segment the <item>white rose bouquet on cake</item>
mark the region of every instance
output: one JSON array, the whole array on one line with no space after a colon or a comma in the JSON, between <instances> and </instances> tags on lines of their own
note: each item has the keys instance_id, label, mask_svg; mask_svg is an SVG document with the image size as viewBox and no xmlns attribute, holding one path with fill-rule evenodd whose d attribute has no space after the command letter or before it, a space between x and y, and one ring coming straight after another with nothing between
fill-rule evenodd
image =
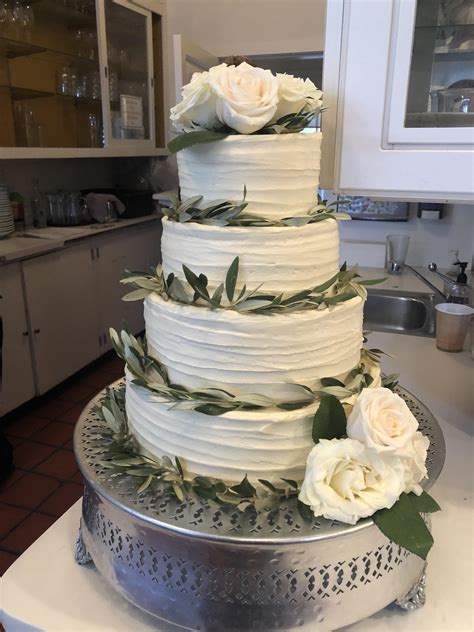
<instances>
[{"instance_id":1,"label":"white rose bouquet on cake","mask_svg":"<svg viewBox=\"0 0 474 632\"><path fill-rule=\"evenodd\" d=\"M305 476L299 495L300 502L307 506L316 517L320 516L354 525L359 519L371 517L387 537L424 558L432 544L432 538L420 514L436 511L440 508L423 489L420 484L427 477L426 460L430 441L418 429L418 423L405 402L399 395L384 387L364 388L357 398L347 419L342 405L332 396L323 396L314 420L313 435L316 444L308 456Z\"/></svg>"},{"instance_id":2,"label":"white rose bouquet on cake","mask_svg":"<svg viewBox=\"0 0 474 632\"><path fill-rule=\"evenodd\" d=\"M172 109L170 118L176 130L182 133L169 144L170 151L174 152L197 143L214 141L231 134L296 133L307 127L315 116L321 111L322 101L322 93L311 80L297 78L291 75L278 73L274 75L270 70L254 67L245 62L236 66L223 63L201 73L194 73L190 83L182 88L182 100Z\"/></svg>"}]
</instances>

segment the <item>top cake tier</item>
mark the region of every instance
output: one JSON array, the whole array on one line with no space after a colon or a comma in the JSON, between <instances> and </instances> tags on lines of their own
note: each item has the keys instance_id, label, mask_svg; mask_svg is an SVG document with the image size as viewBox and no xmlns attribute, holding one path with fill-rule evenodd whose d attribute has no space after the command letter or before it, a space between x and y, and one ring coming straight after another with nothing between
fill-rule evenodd
<instances>
[{"instance_id":1,"label":"top cake tier","mask_svg":"<svg viewBox=\"0 0 474 632\"><path fill-rule=\"evenodd\" d=\"M199 195L203 196L203 204L217 200L241 200L246 186L247 212L275 220L306 213L317 203L317 189L319 185L321 132L304 133L253 135L231 135L221 141L193 146L177 154L181 195L182 200Z\"/></svg>"}]
</instances>

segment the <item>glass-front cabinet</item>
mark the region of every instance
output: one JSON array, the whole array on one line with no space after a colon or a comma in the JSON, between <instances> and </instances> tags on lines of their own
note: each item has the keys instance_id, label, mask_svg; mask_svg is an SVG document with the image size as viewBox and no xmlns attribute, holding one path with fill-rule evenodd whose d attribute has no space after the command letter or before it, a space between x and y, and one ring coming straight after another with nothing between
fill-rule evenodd
<instances>
[{"instance_id":1,"label":"glass-front cabinet","mask_svg":"<svg viewBox=\"0 0 474 632\"><path fill-rule=\"evenodd\" d=\"M157 153L164 147L162 36L164 14L162 3L157 1L158 13L124 0L0 0L0 157L52 157L90 155L134 155Z\"/></svg>"},{"instance_id":2,"label":"glass-front cabinet","mask_svg":"<svg viewBox=\"0 0 474 632\"><path fill-rule=\"evenodd\" d=\"M415 199L473 203L474 194L474 0L357 0L328 0L323 81L326 110L323 116L322 186L343 194L402 199Z\"/></svg>"},{"instance_id":3,"label":"glass-front cabinet","mask_svg":"<svg viewBox=\"0 0 474 632\"><path fill-rule=\"evenodd\" d=\"M405 126L410 128L425 127L474 127L474 4L472 0L418 0L414 27L405 121Z\"/></svg>"}]
</instances>

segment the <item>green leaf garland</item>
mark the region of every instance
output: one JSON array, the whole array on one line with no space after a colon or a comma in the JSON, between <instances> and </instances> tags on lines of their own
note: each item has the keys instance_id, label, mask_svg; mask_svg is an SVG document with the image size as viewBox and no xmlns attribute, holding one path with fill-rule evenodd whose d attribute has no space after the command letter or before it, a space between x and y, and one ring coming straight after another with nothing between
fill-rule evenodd
<instances>
[{"instance_id":1,"label":"green leaf garland","mask_svg":"<svg viewBox=\"0 0 474 632\"><path fill-rule=\"evenodd\" d=\"M229 135L224 133L210 130L199 130L197 131L192 131L180 134L168 143L168 149L172 155L173 154L198 144L210 143L225 139Z\"/></svg>"}]
</instances>

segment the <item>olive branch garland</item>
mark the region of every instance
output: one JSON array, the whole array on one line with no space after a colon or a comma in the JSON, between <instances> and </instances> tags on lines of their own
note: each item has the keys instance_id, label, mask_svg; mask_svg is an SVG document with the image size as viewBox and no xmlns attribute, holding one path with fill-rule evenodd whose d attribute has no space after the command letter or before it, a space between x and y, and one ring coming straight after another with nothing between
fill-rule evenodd
<instances>
[{"instance_id":1,"label":"olive branch garland","mask_svg":"<svg viewBox=\"0 0 474 632\"><path fill-rule=\"evenodd\" d=\"M136 288L122 298L126 301L142 300L154 292L166 300L171 299L179 303L194 305L204 305L211 309L231 309L241 312L264 313L289 312L308 309L330 309L338 304L359 296L365 300L367 293L365 286L382 283L386 279L361 279L356 266L348 269L346 263L342 265L338 273L322 284L292 294L282 293L259 293L262 284L250 291L245 284L236 295L236 285L239 272L239 257L235 257L228 269L224 281L211 293L208 287L208 278L203 274L197 274L185 265L181 266L186 282L182 281L172 273L165 278L161 265L152 268L150 273L125 271L121 283ZM224 291L228 302L224 303Z\"/></svg>"},{"instance_id":2,"label":"olive branch garland","mask_svg":"<svg viewBox=\"0 0 474 632\"><path fill-rule=\"evenodd\" d=\"M189 493L193 492L201 498L215 502L224 508L237 508L240 512L249 509L257 511L257 501L262 500L271 505L286 499L296 498L299 492L298 484L290 479L281 479L285 486L278 486L264 479L259 479L262 489L258 491L249 481L247 475L236 485L228 485L220 480L202 476L196 476L190 480L185 479L185 473L178 457L174 457L174 462L169 456L149 457L141 453L138 444L129 429L125 407L125 387L113 388L108 387L105 396L92 411L102 423L101 436L108 442L100 464L114 476L129 476L137 489L137 494L160 491L164 488L181 502L185 501Z\"/></svg>"},{"instance_id":3,"label":"olive branch garland","mask_svg":"<svg viewBox=\"0 0 474 632\"><path fill-rule=\"evenodd\" d=\"M301 397L298 401L284 402L277 402L266 396L255 393L250 393L235 395L223 389L217 388L202 388L196 392L170 382L166 368L155 358L148 354L146 339L137 338L124 329L120 333L110 328L110 339L117 354L125 363L133 384L145 389L170 403L170 409L193 410L207 415L218 416L231 411L239 410L252 411L273 408L287 411L300 409L310 405L327 395L340 399L347 398L360 393L362 389L370 386L374 379L368 371L368 363L380 363L380 355L385 352L378 349L372 350L362 350L360 364L349 373L344 382L332 377L321 377L319 388L313 390L306 385L294 384L295 388L301 388ZM393 383L393 375L389 378Z\"/></svg>"},{"instance_id":4,"label":"olive branch garland","mask_svg":"<svg viewBox=\"0 0 474 632\"><path fill-rule=\"evenodd\" d=\"M169 220L181 223L193 222L207 225L223 227L228 226L278 227L289 226L297 227L320 222L327 219L340 220L351 220L351 215L338 211L338 206L349 203L345 200L336 200L328 204L318 195L317 203L304 215L288 217L278 220L272 220L256 214L244 212L247 206L246 197L247 190L245 186L242 200L238 202L223 200L217 200L202 206L203 196L197 196L189 198L183 201L175 194L169 194L170 207L162 209L163 213Z\"/></svg>"}]
</instances>

